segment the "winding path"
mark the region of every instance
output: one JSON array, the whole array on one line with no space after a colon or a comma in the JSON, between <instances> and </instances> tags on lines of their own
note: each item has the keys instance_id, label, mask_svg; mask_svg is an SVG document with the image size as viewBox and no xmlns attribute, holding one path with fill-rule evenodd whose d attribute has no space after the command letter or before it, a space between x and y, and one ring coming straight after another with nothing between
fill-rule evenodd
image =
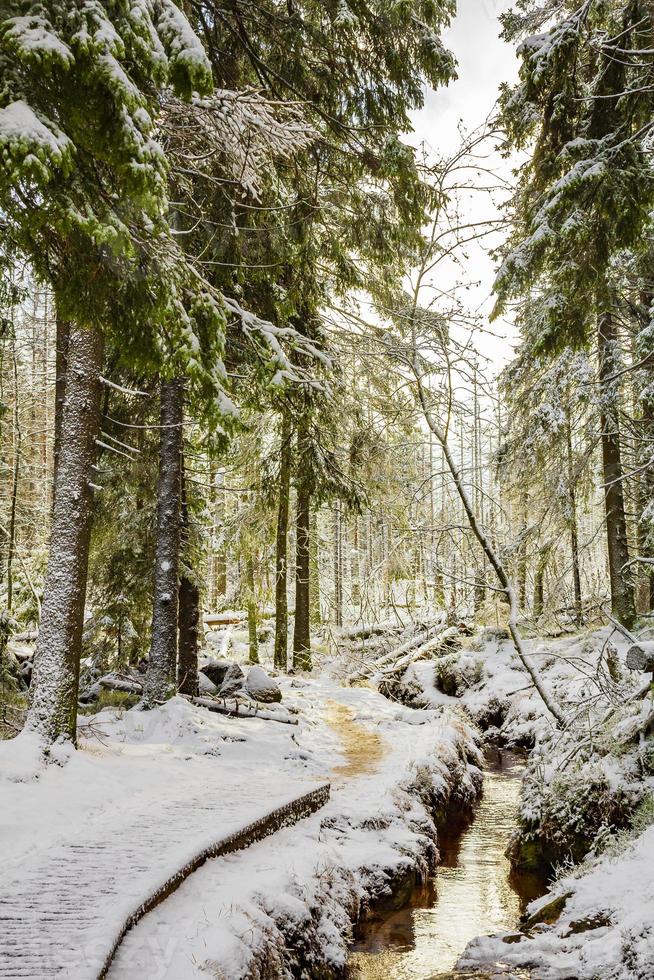
<instances>
[{"instance_id":1,"label":"winding path","mask_svg":"<svg viewBox=\"0 0 654 980\"><path fill-rule=\"evenodd\" d=\"M326 782L309 789L297 779L274 791L268 779L264 792L256 795L256 777L243 777L241 785L228 785L218 779L213 786L190 786L183 794L162 799L160 805L125 819L119 803L97 817L84 831L21 863L19 870L0 876L0 977L6 980L46 980L58 976L70 980L94 980L105 975L116 950L128 929L170 894L207 859L237 851L319 810L329 799L330 787ZM246 823L224 801L237 798L261 801L249 807Z\"/></svg>"}]
</instances>

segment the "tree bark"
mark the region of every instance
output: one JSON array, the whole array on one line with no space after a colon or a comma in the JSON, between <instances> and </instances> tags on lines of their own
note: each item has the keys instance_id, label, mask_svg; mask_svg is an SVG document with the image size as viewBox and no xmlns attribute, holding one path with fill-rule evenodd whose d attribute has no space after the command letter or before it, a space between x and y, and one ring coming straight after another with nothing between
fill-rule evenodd
<instances>
[{"instance_id":1,"label":"tree bark","mask_svg":"<svg viewBox=\"0 0 654 980\"><path fill-rule=\"evenodd\" d=\"M566 431L567 451L568 486L568 492L570 511L570 539L572 562L574 594L575 621L580 626L583 621L583 601L581 585L580 560L578 536L575 482L573 463L572 433L569 415L568 414Z\"/></svg>"},{"instance_id":2,"label":"tree bark","mask_svg":"<svg viewBox=\"0 0 654 980\"><path fill-rule=\"evenodd\" d=\"M333 553L334 575L334 613L335 625L342 628L343 622L343 596L341 538L341 515L340 502L337 501L334 508L333 517Z\"/></svg>"},{"instance_id":3,"label":"tree bark","mask_svg":"<svg viewBox=\"0 0 654 980\"><path fill-rule=\"evenodd\" d=\"M290 417L284 414L282 424L277 526L276 537L275 618L274 666L283 670L287 670L288 622L287 582L287 562L290 486L292 454L292 429Z\"/></svg>"},{"instance_id":4,"label":"tree bark","mask_svg":"<svg viewBox=\"0 0 654 980\"><path fill-rule=\"evenodd\" d=\"M177 687L179 692L193 697L198 695L198 647L200 628L200 590L192 574L189 563L190 523L183 459L181 477L182 484L181 503L181 538L182 560L179 582L178 621L178 646Z\"/></svg>"},{"instance_id":5,"label":"tree bark","mask_svg":"<svg viewBox=\"0 0 654 980\"><path fill-rule=\"evenodd\" d=\"M143 707L150 708L172 696L175 690L178 643L179 562L181 524L181 491L183 402L184 386L183 379L176 378L161 383L161 419L157 497L157 519L151 644L144 686Z\"/></svg>"},{"instance_id":6,"label":"tree bark","mask_svg":"<svg viewBox=\"0 0 654 980\"><path fill-rule=\"evenodd\" d=\"M626 570L629 557L625 508L617 397L614 388L616 381L612 379L617 369L616 347L617 335L614 317L608 310L598 315L598 339L599 377L602 408L600 417L606 522L606 530L612 613L617 620L628 629L633 626L635 619L635 604L633 587L628 579Z\"/></svg>"},{"instance_id":7,"label":"tree bark","mask_svg":"<svg viewBox=\"0 0 654 980\"><path fill-rule=\"evenodd\" d=\"M258 611L256 595L254 563L254 558L250 555L246 560L247 605L248 621L249 662L253 664L259 664L258 647Z\"/></svg>"},{"instance_id":8,"label":"tree bark","mask_svg":"<svg viewBox=\"0 0 654 980\"><path fill-rule=\"evenodd\" d=\"M297 670L312 670L310 632L310 527L311 493L307 482L303 481L297 488L295 593L295 612L293 646L293 665Z\"/></svg>"},{"instance_id":9,"label":"tree bark","mask_svg":"<svg viewBox=\"0 0 654 980\"><path fill-rule=\"evenodd\" d=\"M54 437L54 466L53 489L53 506L56 485L61 443L61 437L67 366L71 329L70 322L57 317L56 322L55 384Z\"/></svg>"},{"instance_id":10,"label":"tree bark","mask_svg":"<svg viewBox=\"0 0 654 980\"><path fill-rule=\"evenodd\" d=\"M319 626L321 622L320 577L320 549L318 523L317 514L313 508L310 515L310 586L309 590L310 612L310 621L312 626Z\"/></svg>"},{"instance_id":11,"label":"tree bark","mask_svg":"<svg viewBox=\"0 0 654 980\"><path fill-rule=\"evenodd\" d=\"M60 433L59 457L56 475L54 510L44 597L31 690L31 701L26 728L36 731L48 744L62 737L76 742L77 703L93 499L92 481L99 425L103 339L99 330L72 325L70 329L69 359Z\"/></svg>"},{"instance_id":12,"label":"tree bark","mask_svg":"<svg viewBox=\"0 0 654 980\"><path fill-rule=\"evenodd\" d=\"M12 355L14 386L13 411L13 456L11 493L7 549L6 577L7 583L7 608L10 613L13 605L13 560L16 548L16 526L18 494L22 449L22 431L20 418L18 365L15 336L14 335Z\"/></svg>"}]
</instances>

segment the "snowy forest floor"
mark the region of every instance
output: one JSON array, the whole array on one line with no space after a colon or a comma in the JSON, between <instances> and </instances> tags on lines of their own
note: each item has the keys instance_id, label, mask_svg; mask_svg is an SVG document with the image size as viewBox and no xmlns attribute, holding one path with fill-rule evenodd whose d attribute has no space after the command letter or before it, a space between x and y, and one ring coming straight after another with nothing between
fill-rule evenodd
<instances>
[{"instance_id":1,"label":"snowy forest floor","mask_svg":"<svg viewBox=\"0 0 654 980\"><path fill-rule=\"evenodd\" d=\"M25 911L16 926L44 952L68 955L62 976L90 977L137 904L210 840L228 835L317 786L331 783L331 799L314 814L244 849L208 860L128 932L109 969L112 980L189 980L209 975L224 980L278 980L295 976L325 980L344 977L353 923L370 907L398 906L437 862L438 820L473 804L481 788L481 731L492 742L532 748L532 783L523 794L522 812L549 805L547 783L568 747L553 741L553 725L500 632L489 630L458 638L453 647L409 665L398 680L373 667L387 662L387 645L404 649L416 640L410 628L406 635L367 640L363 659L360 643L344 636L337 656L319 653L314 674L279 677L283 703L273 709L298 724L220 716L178 697L151 712L105 708L80 720L80 751L35 775L21 768L20 756L10 768L11 743L2 744L0 837L2 868L1 896L18 896ZM475 940L460 961L462 969L545 980L624 980L654 976L654 841L646 814L638 828L615 835L606 849L575 869L563 868L550 894L529 908L534 919L525 931ZM626 691L642 682L623 672L624 642L612 653L606 630L528 641L550 687L569 712L575 704L588 705L589 730L596 689L606 687L607 655ZM646 812L653 780L633 773L634 755L617 749L592 760L615 790L632 793L636 779ZM78 845L77 860L65 873L78 886L69 909L52 907L53 893L40 873L60 848L71 841ZM238 629L210 655L246 660L245 633ZM107 913L92 923L80 949L79 930L95 900ZM366 659L371 677L361 686L348 686L346 677ZM575 774L583 798L588 768ZM555 898L555 914L539 912ZM14 959L2 975L17 976ZM48 920L58 928L57 940L50 938ZM625 713L622 727L639 720ZM533 784L534 760L541 784ZM23 900L31 886L33 905ZM652 709L648 697L639 712Z\"/></svg>"},{"instance_id":2,"label":"snowy forest floor","mask_svg":"<svg viewBox=\"0 0 654 980\"><path fill-rule=\"evenodd\" d=\"M332 784L332 801L312 817L238 853L208 861L127 935L111 969L111 977L176 978L209 975L228 978L284 976L293 958L336 975L345 965L350 924L366 903L388 897L403 884L406 890L434 865L436 832L431 814L453 799L469 806L480 787L479 758L473 730L453 712L420 712L392 704L372 690L343 688L327 678L294 677L282 680L285 709L298 719L298 726L218 716L178 698L151 712L106 710L82 720L79 753L36 776L3 766L1 831L3 872L0 893L23 913L6 932L6 950L0 945L0 975L17 976L17 947L28 976L96 976L124 923L143 900L208 843L234 832L329 780ZM56 902L61 873L75 890L69 904ZM11 743L4 743L3 758L9 760Z\"/></svg>"}]
</instances>

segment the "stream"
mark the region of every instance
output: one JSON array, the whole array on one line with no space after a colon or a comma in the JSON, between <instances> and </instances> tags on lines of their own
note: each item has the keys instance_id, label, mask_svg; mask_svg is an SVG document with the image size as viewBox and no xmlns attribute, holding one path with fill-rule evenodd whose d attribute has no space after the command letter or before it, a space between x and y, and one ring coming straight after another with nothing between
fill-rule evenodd
<instances>
[{"instance_id":1,"label":"stream","mask_svg":"<svg viewBox=\"0 0 654 980\"><path fill-rule=\"evenodd\" d=\"M478 936L516 928L527 904L546 891L546 879L537 875L512 872L505 851L514 826L524 764L522 756L508 750L489 748L486 752L483 795L475 810L471 821L462 826L450 826L438 836L441 862L431 880L415 891L408 906L398 910L374 914L358 926L349 962L349 976L355 980L433 980L450 975L469 941Z\"/></svg>"}]
</instances>

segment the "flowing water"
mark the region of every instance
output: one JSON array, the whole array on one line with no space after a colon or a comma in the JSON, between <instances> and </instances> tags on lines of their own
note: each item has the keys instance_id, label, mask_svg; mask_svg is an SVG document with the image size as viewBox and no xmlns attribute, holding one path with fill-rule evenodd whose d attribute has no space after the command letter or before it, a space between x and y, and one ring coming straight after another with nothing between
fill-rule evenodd
<instances>
[{"instance_id":1,"label":"flowing water","mask_svg":"<svg viewBox=\"0 0 654 980\"><path fill-rule=\"evenodd\" d=\"M513 829L524 763L520 756L507 750L489 749L487 753L483 796L467 826L454 827L439 835L440 864L432 880L415 892L408 907L375 915L359 926L350 960L350 977L354 980L433 980L452 970L470 940L477 936L515 928L527 903L545 892L546 882L539 876L513 873L504 852Z\"/></svg>"}]
</instances>

